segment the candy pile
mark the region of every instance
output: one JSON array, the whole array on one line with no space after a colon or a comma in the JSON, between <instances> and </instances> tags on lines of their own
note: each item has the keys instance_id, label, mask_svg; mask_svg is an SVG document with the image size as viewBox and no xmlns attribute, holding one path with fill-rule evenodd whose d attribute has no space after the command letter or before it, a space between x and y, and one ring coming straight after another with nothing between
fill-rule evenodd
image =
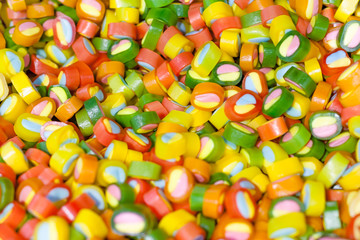
<instances>
[{"instance_id":1,"label":"candy pile","mask_svg":"<svg viewBox=\"0 0 360 240\"><path fill-rule=\"evenodd\" d=\"M360 239L360 9L359 0L178 0L42 0L8 0L1 5L0 49L0 240L32 239L36 240L131 239L159 240L170 239L182 240L223 239L229 240Z\"/></svg>"}]
</instances>

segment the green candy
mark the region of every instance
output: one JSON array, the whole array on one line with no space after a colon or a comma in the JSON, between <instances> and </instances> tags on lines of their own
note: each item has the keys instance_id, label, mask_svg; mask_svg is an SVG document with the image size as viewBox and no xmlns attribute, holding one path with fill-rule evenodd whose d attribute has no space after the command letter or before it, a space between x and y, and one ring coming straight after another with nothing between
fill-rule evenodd
<instances>
[{"instance_id":1,"label":"green candy","mask_svg":"<svg viewBox=\"0 0 360 240\"><path fill-rule=\"evenodd\" d=\"M7 178L3 177L0 177L0 211L4 209L6 205L7 205L13 201L14 199L15 190L14 187L13 183Z\"/></svg>"}]
</instances>

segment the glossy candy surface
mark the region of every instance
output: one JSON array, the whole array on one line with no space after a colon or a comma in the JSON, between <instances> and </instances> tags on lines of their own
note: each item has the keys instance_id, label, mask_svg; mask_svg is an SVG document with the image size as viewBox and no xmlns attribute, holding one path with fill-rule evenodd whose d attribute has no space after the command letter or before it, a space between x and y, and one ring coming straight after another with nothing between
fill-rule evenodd
<instances>
[{"instance_id":1,"label":"glossy candy surface","mask_svg":"<svg viewBox=\"0 0 360 240\"><path fill-rule=\"evenodd\" d=\"M115 240L135 239L156 240L196 240L339 239L360 239L360 13L359 0L67 0L6 0L0 4L0 239Z\"/></svg>"}]
</instances>

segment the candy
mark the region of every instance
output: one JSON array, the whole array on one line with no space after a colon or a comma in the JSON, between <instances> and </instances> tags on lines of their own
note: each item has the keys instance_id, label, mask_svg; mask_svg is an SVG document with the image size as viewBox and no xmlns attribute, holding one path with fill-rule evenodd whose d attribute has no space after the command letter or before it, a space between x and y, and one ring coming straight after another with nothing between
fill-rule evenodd
<instances>
[{"instance_id":1,"label":"candy","mask_svg":"<svg viewBox=\"0 0 360 240\"><path fill-rule=\"evenodd\" d=\"M2 114L1 114L4 119L12 123L16 123L15 122L20 115L24 112L25 112L27 105L18 93L11 93L1 104L0 109Z\"/></svg>"},{"instance_id":2,"label":"candy","mask_svg":"<svg viewBox=\"0 0 360 240\"><path fill-rule=\"evenodd\" d=\"M321 140L328 140L336 136L341 132L342 128L339 115L337 113L329 111L319 111L310 116L310 129L313 136Z\"/></svg>"},{"instance_id":3,"label":"candy","mask_svg":"<svg viewBox=\"0 0 360 240\"><path fill-rule=\"evenodd\" d=\"M156 187L155 187L150 190L144 195L144 201L147 206L152 210L158 219L162 218L168 214L173 210L171 205L169 201L166 198L162 190Z\"/></svg>"},{"instance_id":4,"label":"candy","mask_svg":"<svg viewBox=\"0 0 360 240\"><path fill-rule=\"evenodd\" d=\"M302 124L296 123L290 127L288 133L287 133L281 137L280 142L280 146L289 154L293 154L297 152L303 148L307 143L310 139L311 135L309 131Z\"/></svg>"},{"instance_id":5,"label":"candy","mask_svg":"<svg viewBox=\"0 0 360 240\"><path fill-rule=\"evenodd\" d=\"M262 104L262 100L261 99L258 95L253 92L249 90L243 90L229 98L225 103L225 114L228 119L234 121L241 121L251 119L258 115L259 112Z\"/></svg>"},{"instance_id":6,"label":"candy","mask_svg":"<svg viewBox=\"0 0 360 240\"><path fill-rule=\"evenodd\" d=\"M272 90L265 97L264 99L262 111L267 115L271 117L278 117L282 115L283 113L287 112L293 103L294 97L287 89L281 86L279 86L272 88Z\"/></svg>"},{"instance_id":7,"label":"candy","mask_svg":"<svg viewBox=\"0 0 360 240\"><path fill-rule=\"evenodd\" d=\"M336 182L346 169L348 165L349 161L349 160L344 157L341 153L337 153L332 156L319 173L317 179L322 182L323 182L326 188L329 188Z\"/></svg>"},{"instance_id":8,"label":"candy","mask_svg":"<svg viewBox=\"0 0 360 240\"><path fill-rule=\"evenodd\" d=\"M98 162L96 157L88 154L80 154L76 162L74 169L74 173L73 173L75 181L82 184L89 184L94 183L98 166Z\"/></svg>"},{"instance_id":9,"label":"candy","mask_svg":"<svg viewBox=\"0 0 360 240\"><path fill-rule=\"evenodd\" d=\"M304 72L294 67L291 67L284 75L284 79L287 84L296 91L308 97L310 97L313 93L316 87L316 85L314 81Z\"/></svg>"},{"instance_id":10,"label":"candy","mask_svg":"<svg viewBox=\"0 0 360 240\"><path fill-rule=\"evenodd\" d=\"M301 196L303 202L305 207L305 211L307 215L312 216L319 216L324 212L325 208L325 202L326 198L324 189L324 185L320 182L319 182L308 180L304 184Z\"/></svg>"},{"instance_id":11,"label":"candy","mask_svg":"<svg viewBox=\"0 0 360 240\"><path fill-rule=\"evenodd\" d=\"M290 213L279 217L270 219L268 228L269 230L268 234L270 238L274 238L286 236L290 236L295 237L304 234L306 230L305 216L303 213L295 212L294 213ZM297 220L295 224L290 227L286 226L292 221L296 219Z\"/></svg>"},{"instance_id":12,"label":"candy","mask_svg":"<svg viewBox=\"0 0 360 240\"><path fill-rule=\"evenodd\" d=\"M271 120L266 122L258 127L258 130L257 128L260 137L262 141L272 140L281 136L287 132L288 131L288 127L286 125L284 118L280 117L279 118L275 118Z\"/></svg>"},{"instance_id":13,"label":"candy","mask_svg":"<svg viewBox=\"0 0 360 240\"><path fill-rule=\"evenodd\" d=\"M98 169L96 178L96 182L101 186L105 187L113 183L123 183L126 181L127 173L131 169L128 170L125 164L121 162L114 160L102 159L104 160L99 161Z\"/></svg>"},{"instance_id":14,"label":"candy","mask_svg":"<svg viewBox=\"0 0 360 240\"><path fill-rule=\"evenodd\" d=\"M258 139L258 135L256 131L250 127L246 126L246 125L234 122L230 122L230 123L226 125L224 132L224 138L231 142L232 142L242 147L253 147Z\"/></svg>"},{"instance_id":15,"label":"candy","mask_svg":"<svg viewBox=\"0 0 360 240\"><path fill-rule=\"evenodd\" d=\"M338 35L338 40L340 47L347 51L348 52L353 52L359 49L359 44L355 38L353 36L354 32L357 31L357 26L359 26L359 22L355 20L347 22L344 26L343 25L340 29Z\"/></svg>"},{"instance_id":16,"label":"candy","mask_svg":"<svg viewBox=\"0 0 360 240\"><path fill-rule=\"evenodd\" d=\"M237 0L233 1L215 0L158 0L64 0L44 2L17 0L9 0L2 5L1 18L3 25L0 35L0 208L0 238L5 239L169 239L357 239L360 164L359 117L360 108L359 51L358 31L360 11L356 0L288 0Z\"/></svg>"},{"instance_id":17,"label":"candy","mask_svg":"<svg viewBox=\"0 0 360 240\"><path fill-rule=\"evenodd\" d=\"M70 17L64 16L58 16L52 23L53 27L54 37L55 44L61 49L67 49L72 45L75 40L75 34L76 36L75 29L75 25L74 21Z\"/></svg>"},{"instance_id":18,"label":"candy","mask_svg":"<svg viewBox=\"0 0 360 240\"><path fill-rule=\"evenodd\" d=\"M196 53L192 61L191 65L193 70L194 70L202 77L206 77L213 69L220 59L221 55L221 50L212 42L207 42L202 45Z\"/></svg>"},{"instance_id":19,"label":"candy","mask_svg":"<svg viewBox=\"0 0 360 240\"><path fill-rule=\"evenodd\" d=\"M125 184L117 183L113 183L115 184L110 184L107 188L105 193L106 199L110 207L116 209L120 204L125 203L133 203L135 200L135 193L134 191L129 185Z\"/></svg>"},{"instance_id":20,"label":"candy","mask_svg":"<svg viewBox=\"0 0 360 240\"><path fill-rule=\"evenodd\" d=\"M131 177L135 177L139 179L150 180L158 180L161 170L161 166L155 163L149 162L132 161L129 166L128 175Z\"/></svg>"},{"instance_id":21,"label":"candy","mask_svg":"<svg viewBox=\"0 0 360 240\"><path fill-rule=\"evenodd\" d=\"M193 187L194 183L194 178L191 172L185 168L180 166L176 166L169 169L166 174L167 181L164 190L165 196L170 200L174 202L182 202L188 199L190 195L190 191Z\"/></svg>"},{"instance_id":22,"label":"candy","mask_svg":"<svg viewBox=\"0 0 360 240\"><path fill-rule=\"evenodd\" d=\"M335 137L329 140L325 147L326 147L326 150L330 152L335 151L344 151L352 153L355 151L356 142L356 138L352 137L349 132L342 132L342 133Z\"/></svg>"},{"instance_id":23,"label":"candy","mask_svg":"<svg viewBox=\"0 0 360 240\"><path fill-rule=\"evenodd\" d=\"M297 31L290 31L284 35L280 41L276 46L276 53L278 57L282 60L286 62L296 62L304 60L304 59L309 52L310 50L310 43L308 39L303 36Z\"/></svg>"},{"instance_id":24,"label":"candy","mask_svg":"<svg viewBox=\"0 0 360 240\"><path fill-rule=\"evenodd\" d=\"M150 231L154 227L155 221L155 217L149 209L142 205L123 205L117 209L114 213L111 219L111 224L112 228L116 233L129 235L130 236L135 236L140 234L144 234Z\"/></svg>"},{"instance_id":25,"label":"candy","mask_svg":"<svg viewBox=\"0 0 360 240\"><path fill-rule=\"evenodd\" d=\"M160 121L160 120L157 114L153 111L149 111L149 112L140 113L131 118L130 123L132 127L136 133L147 133L157 128L158 124Z\"/></svg>"},{"instance_id":26,"label":"candy","mask_svg":"<svg viewBox=\"0 0 360 240\"><path fill-rule=\"evenodd\" d=\"M63 145L55 152L54 153L50 159L49 164L52 169L53 169L65 179L67 179L72 173L74 169L76 162L76 161L80 154L84 153L84 151L77 145L73 143L68 143L64 145Z\"/></svg>"},{"instance_id":27,"label":"candy","mask_svg":"<svg viewBox=\"0 0 360 240\"><path fill-rule=\"evenodd\" d=\"M101 217L91 210L89 209L82 209L79 213L75 219L73 223L74 227L85 236L89 238L94 237L104 238L107 234L108 230L104 222Z\"/></svg>"},{"instance_id":28,"label":"candy","mask_svg":"<svg viewBox=\"0 0 360 240\"><path fill-rule=\"evenodd\" d=\"M250 220L254 219L256 206L255 202L251 194L248 190L244 189L232 189L228 191L227 192L225 198L225 206L230 215L234 217L238 217Z\"/></svg>"}]
</instances>

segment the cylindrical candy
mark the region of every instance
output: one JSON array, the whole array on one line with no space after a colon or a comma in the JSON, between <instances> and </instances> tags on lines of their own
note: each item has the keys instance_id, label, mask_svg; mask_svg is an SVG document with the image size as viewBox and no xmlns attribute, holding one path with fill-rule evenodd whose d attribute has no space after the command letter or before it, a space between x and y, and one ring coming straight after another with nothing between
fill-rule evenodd
<instances>
[{"instance_id":1,"label":"cylindrical candy","mask_svg":"<svg viewBox=\"0 0 360 240\"><path fill-rule=\"evenodd\" d=\"M234 122L229 122L226 126L223 134L225 139L239 146L244 147L251 147L255 146L255 144L258 138L258 135L256 131L252 128L246 125L240 123Z\"/></svg>"},{"instance_id":2,"label":"cylindrical candy","mask_svg":"<svg viewBox=\"0 0 360 240\"><path fill-rule=\"evenodd\" d=\"M224 96L224 92L223 88L219 85L215 83L198 83L200 84L196 85L192 93L191 98L191 104L196 108L202 110L208 111L212 111L218 107L223 103Z\"/></svg>"},{"instance_id":3,"label":"cylindrical candy","mask_svg":"<svg viewBox=\"0 0 360 240\"><path fill-rule=\"evenodd\" d=\"M310 41L299 33L298 31L289 31L284 35L280 41L276 46L276 53L278 57L282 60L286 62L298 62L303 61L310 50Z\"/></svg>"},{"instance_id":4,"label":"cylindrical candy","mask_svg":"<svg viewBox=\"0 0 360 240\"><path fill-rule=\"evenodd\" d=\"M189 198L191 193L191 191L194 185L194 178L191 172L185 168L180 166L175 166L168 170L166 174L166 181L164 190L165 194L165 195L170 201L175 202L182 202Z\"/></svg>"},{"instance_id":5,"label":"cylindrical candy","mask_svg":"<svg viewBox=\"0 0 360 240\"><path fill-rule=\"evenodd\" d=\"M263 113L269 116L274 118L279 117L284 113L292 106L294 99L294 95L285 88L281 86L278 86L271 89L267 96L265 96L262 109Z\"/></svg>"},{"instance_id":6,"label":"cylindrical candy","mask_svg":"<svg viewBox=\"0 0 360 240\"><path fill-rule=\"evenodd\" d=\"M298 123L293 125L289 128L289 132L282 136L280 140L280 146L289 154L293 154L297 152L307 144L310 139L311 135L311 133L307 130L303 124Z\"/></svg>"},{"instance_id":7,"label":"cylindrical candy","mask_svg":"<svg viewBox=\"0 0 360 240\"><path fill-rule=\"evenodd\" d=\"M229 98L225 103L225 113L228 118L232 121L241 121L254 118L254 117L258 115L261 109L262 101L260 97L256 94L253 92L249 90L243 90Z\"/></svg>"},{"instance_id":8,"label":"cylindrical candy","mask_svg":"<svg viewBox=\"0 0 360 240\"><path fill-rule=\"evenodd\" d=\"M220 59L221 55L221 50L212 42L207 42L202 45L196 52L191 64L193 70L197 72L200 76L204 77L208 76Z\"/></svg>"},{"instance_id":9,"label":"cylindrical candy","mask_svg":"<svg viewBox=\"0 0 360 240\"><path fill-rule=\"evenodd\" d=\"M326 111L318 111L311 115L309 122L310 129L313 136L318 139L323 140L328 140L336 136L340 133L342 129L341 120L340 116L337 113L324 110Z\"/></svg>"},{"instance_id":10,"label":"cylindrical candy","mask_svg":"<svg viewBox=\"0 0 360 240\"><path fill-rule=\"evenodd\" d=\"M146 234L148 232L154 227L155 223L155 217L151 211L143 205L133 204L123 204L115 211L111 219L111 226L114 231L119 234L124 234L128 236L137 236L142 234Z\"/></svg>"}]
</instances>

